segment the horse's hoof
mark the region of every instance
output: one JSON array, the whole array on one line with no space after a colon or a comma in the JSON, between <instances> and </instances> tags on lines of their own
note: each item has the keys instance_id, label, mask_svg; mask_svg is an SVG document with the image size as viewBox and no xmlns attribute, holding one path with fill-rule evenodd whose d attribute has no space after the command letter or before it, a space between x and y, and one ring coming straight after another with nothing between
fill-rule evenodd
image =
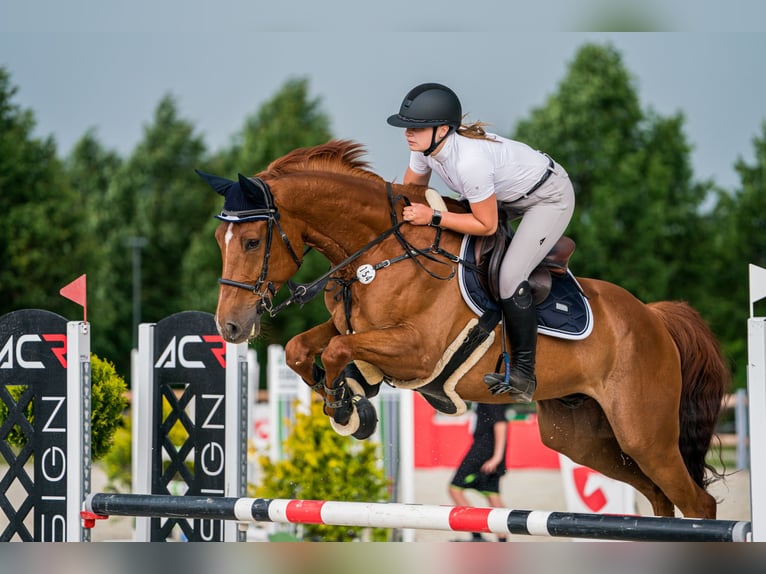
<instances>
[{"instance_id":1,"label":"horse's hoof","mask_svg":"<svg viewBox=\"0 0 766 574\"><path fill-rule=\"evenodd\" d=\"M349 401L346 404L340 407L335 407L332 416L328 411L329 407L325 404L323 408L324 414L328 416L339 426L343 427L351 424L354 413L354 410Z\"/></svg>"},{"instance_id":2,"label":"horse's hoof","mask_svg":"<svg viewBox=\"0 0 766 574\"><path fill-rule=\"evenodd\" d=\"M362 440L366 439L372 435L376 428L378 420L377 414L375 409L371 402L364 397L359 395L355 395L352 400L354 402L359 419L359 428L351 435L357 439Z\"/></svg>"}]
</instances>

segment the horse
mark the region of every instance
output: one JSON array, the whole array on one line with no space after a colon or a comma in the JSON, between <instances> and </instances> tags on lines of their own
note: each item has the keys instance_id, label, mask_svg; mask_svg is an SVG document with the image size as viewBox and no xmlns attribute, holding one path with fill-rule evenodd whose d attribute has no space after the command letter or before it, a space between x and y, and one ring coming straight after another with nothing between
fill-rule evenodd
<instances>
[{"instance_id":1,"label":"horse","mask_svg":"<svg viewBox=\"0 0 766 574\"><path fill-rule=\"evenodd\" d=\"M285 346L285 363L325 399L324 411L337 432L364 439L374 430L377 419L369 401L383 382L402 389L421 390L436 378L470 334L478 319L461 294L456 271L464 263L459 254L462 235L430 226L415 226L402 222L402 209L407 202L426 202L427 188L388 182L371 170L362 144L348 140L332 140L322 145L296 149L270 163L266 169L248 178L239 173L237 181L198 172L226 200L215 235L222 254L222 274L215 317L220 334L227 342L240 343L258 335L264 312L273 315L322 291L330 319L290 339ZM730 375L716 338L698 312L684 301L642 302L619 285L593 278L576 278L593 314L592 328L586 338L571 340L538 334L535 404L541 440L546 446L602 474L630 485L648 499L656 516L674 516L676 507L684 517L715 518L717 502L706 487L724 476L705 461ZM503 349L501 324L488 329L483 340L441 379L442 405L453 405L451 415L465 412L465 402L511 403L511 396L491 394L482 376L495 370ZM327 258L331 270L311 284L297 285L291 281L309 248ZM276 292L287 284L291 297L276 306ZM460 202L445 198L446 209L466 209Z\"/></svg>"}]
</instances>

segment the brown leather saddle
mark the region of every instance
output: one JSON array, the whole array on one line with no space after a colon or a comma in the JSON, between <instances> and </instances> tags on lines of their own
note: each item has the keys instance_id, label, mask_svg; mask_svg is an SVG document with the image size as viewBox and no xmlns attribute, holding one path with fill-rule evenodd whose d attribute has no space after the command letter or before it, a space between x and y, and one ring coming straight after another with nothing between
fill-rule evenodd
<instances>
[{"instance_id":1,"label":"brown leather saddle","mask_svg":"<svg viewBox=\"0 0 766 574\"><path fill-rule=\"evenodd\" d=\"M475 244L475 261L482 272L478 275L484 289L497 303L500 299L499 288L499 271L503 258L513 236L513 231L510 226L511 214L507 211L500 209L501 217L495 235L478 237ZM552 275L563 275L567 273L568 267L568 262L576 247L575 241L566 236L562 236L530 276L529 281L532 290L535 304L541 304L551 292Z\"/></svg>"}]
</instances>

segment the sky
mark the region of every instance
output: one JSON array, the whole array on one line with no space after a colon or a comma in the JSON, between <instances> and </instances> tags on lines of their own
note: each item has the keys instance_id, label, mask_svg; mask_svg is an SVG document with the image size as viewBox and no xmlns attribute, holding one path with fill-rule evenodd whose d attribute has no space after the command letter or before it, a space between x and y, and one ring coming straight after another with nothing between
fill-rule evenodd
<instances>
[{"instance_id":1,"label":"sky","mask_svg":"<svg viewBox=\"0 0 766 574\"><path fill-rule=\"evenodd\" d=\"M194 124L211 152L228 146L250 117L291 78L307 78L311 97L319 99L335 136L364 143L373 169L384 178L402 180L408 154L402 130L388 126L384 119L397 110L405 93L416 84L433 81L447 84L457 92L470 119L490 122L492 131L505 135L556 91L579 47L588 42L614 45L633 79L642 108L664 115L683 113L695 176L732 189L739 183L732 165L740 158L752 162L754 137L760 136L766 116L766 75L763 60L766 50L766 3L756 0L643 1L639 9L615 0L553 0L525 3L482 0L453 4L390 0L373 4L348 0L265 2L258 0L65 0L4 0L0 8L0 61L18 90L14 103L35 113L37 137L54 136L62 158L90 128L102 144L126 157L140 140L162 96L174 96L181 116ZM638 33L594 32L588 30L625 28L625 23L660 32ZM240 171L252 174L254 166L242 165Z\"/></svg>"}]
</instances>

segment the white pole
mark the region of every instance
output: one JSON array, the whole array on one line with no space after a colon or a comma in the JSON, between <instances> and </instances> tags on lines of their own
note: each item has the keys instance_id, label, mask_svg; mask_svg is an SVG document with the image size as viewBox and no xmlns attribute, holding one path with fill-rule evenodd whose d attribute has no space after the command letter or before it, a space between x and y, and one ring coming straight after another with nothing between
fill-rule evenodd
<instances>
[{"instance_id":1,"label":"white pole","mask_svg":"<svg viewBox=\"0 0 766 574\"><path fill-rule=\"evenodd\" d=\"M85 496L90 493L91 465L90 372L90 337L89 324L82 322L67 322L67 329L67 443L67 459L66 540L70 542L81 542L84 536L80 514Z\"/></svg>"},{"instance_id":2,"label":"white pole","mask_svg":"<svg viewBox=\"0 0 766 574\"><path fill-rule=\"evenodd\" d=\"M151 494L152 447L155 429L152 413L152 403L154 379L153 358L155 323L145 323L138 326L138 346L132 380L132 492L136 494ZM151 519L146 517L137 517L135 523L134 542L150 542Z\"/></svg>"},{"instance_id":3,"label":"white pole","mask_svg":"<svg viewBox=\"0 0 766 574\"><path fill-rule=\"evenodd\" d=\"M737 389L735 397L735 423L737 443L736 446L736 470L749 469L748 439L749 433L747 415L748 411L747 402L747 391L744 389Z\"/></svg>"},{"instance_id":4,"label":"white pole","mask_svg":"<svg viewBox=\"0 0 766 574\"><path fill-rule=\"evenodd\" d=\"M766 542L766 491L762 483L766 475L766 318L755 318L751 317L748 321L748 377L750 446L750 480L752 536L754 542Z\"/></svg>"},{"instance_id":5,"label":"white pole","mask_svg":"<svg viewBox=\"0 0 766 574\"><path fill-rule=\"evenodd\" d=\"M752 534L754 542L766 542L766 493L763 489L763 481L766 477L766 331L765 327L766 317L754 318L754 303L766 297L766 269L750 264L748 269L749 277L749 289L750 317L748 321L748 368L747 372L749 401L750 459L751 513L753 527Z\"/></svg>"},{"instance_id":6,"label":"white pole","mask_svg":"<svg viewBox=\"0 0 766 574\"><path fill-rule=\"evenodd\" d=\"M400 424L399 439L400 443L399 447L400 457L399 469L400 473L399 482L400 502L406 504L415 503L414 458L414 391L399 389L400 396L399 401L399 420ZM415 529L402 529L402 541L412 543L415 539Z\"/></svg>"},{"instance_id":7,"label":"white pole","mask_svg":"<svg viewBox=\"0 0 766 574\"><path fill-rule=\"evenodd\" d=\"M280 419L280 394L281 388L279 375L282 361L284 361L281 346L277 345L269 345L267 349L267 382L269 413L269 458L273 463L281 460L281 452L280 435L279 430L282 423Z\"/></svg>"},{"instance_id":8,"label":"white pole","mask_svg":"<svg viewBox=\"0 0 766 574\"><path fill-rule=\"evenodd\" d=\"M225 372L226 430L224 451L225 455L225 496L241 497L246 495L247 466L246 468L248 421L248 370L247 343L234 344L226 343L226 368ZM224 526L224 542L237 542L240 538L240 530L236 523L226 522Z\"/></svg>"}]
</instances>

